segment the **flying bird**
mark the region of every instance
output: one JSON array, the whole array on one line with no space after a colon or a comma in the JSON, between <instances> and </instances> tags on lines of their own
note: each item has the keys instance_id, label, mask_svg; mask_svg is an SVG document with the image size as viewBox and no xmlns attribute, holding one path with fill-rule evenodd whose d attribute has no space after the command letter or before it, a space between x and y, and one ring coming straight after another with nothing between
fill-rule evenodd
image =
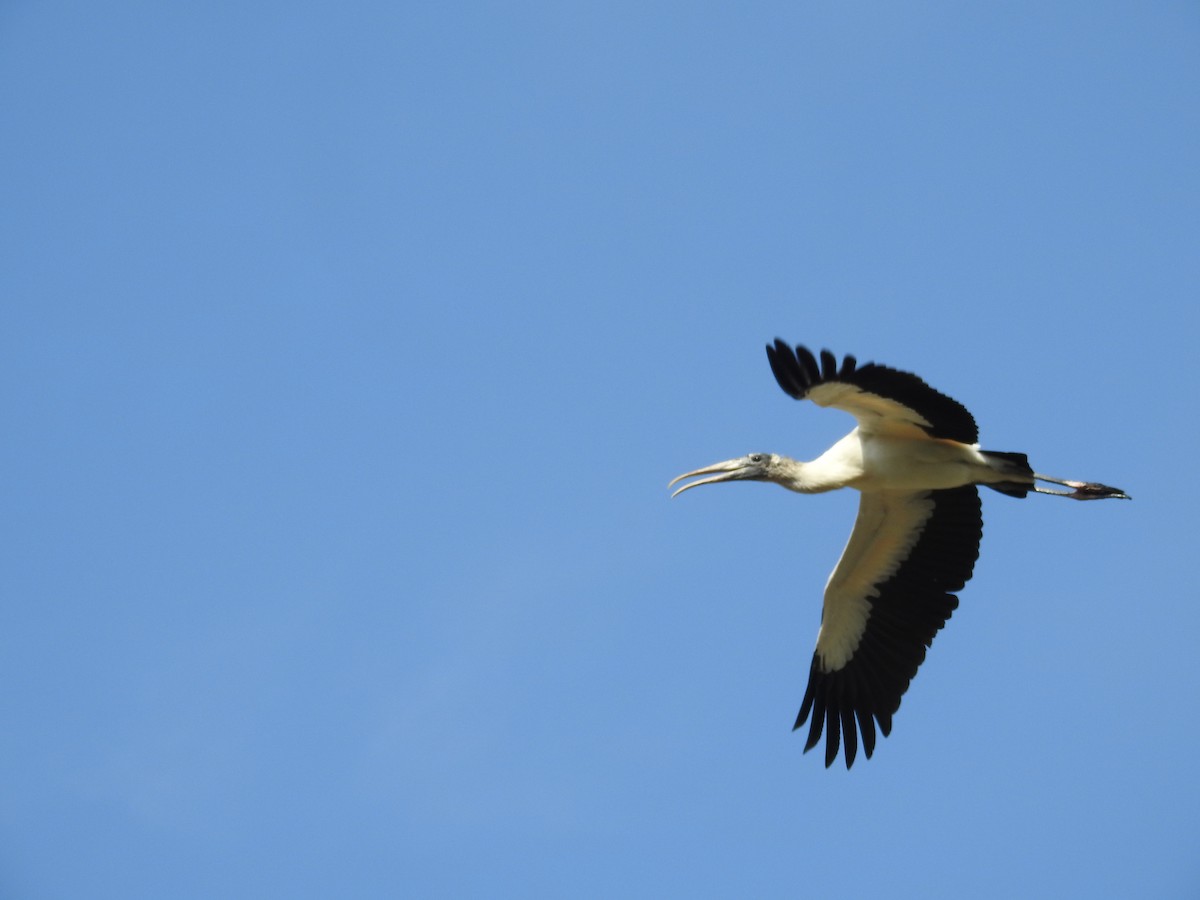
<instances>
[{"instance_id":1,"label":"flying bird","mask_svg":"<svg viewBox=\"0 0 1200 900\"><path fill-rule=\"evenodd\" d=\"M958 606L957 594L971 577L983 530L978 484L1019 499L1032 492L1085 500L1129 497L1119 489L1097 483L1056 479L1033 472L1025 454L980 450L976 422L968 410L915 375L873 363L861 365L849 354L840 363L828 349L816 357L807 349L777 340L766 348L773 375L787 395L851 413L858 425L817 459L807 463L772 453L754 453L685 473L669 483L698 478L676 489L672 497L699 485L730 481L769 481L799 493L819 493L850 486L861 492L858 514L848 542L826 585L820 626L806 691L793 730L811 720L805 752L817 745L826 733L825 767L832 765L842 743L847 769L855 762L860 735L866 758L873 756L877 730L887 737L900 702L938 632ZM1052 490L1036 483L1051 483L1070 490Z\"/></svg>"}]
</instances>

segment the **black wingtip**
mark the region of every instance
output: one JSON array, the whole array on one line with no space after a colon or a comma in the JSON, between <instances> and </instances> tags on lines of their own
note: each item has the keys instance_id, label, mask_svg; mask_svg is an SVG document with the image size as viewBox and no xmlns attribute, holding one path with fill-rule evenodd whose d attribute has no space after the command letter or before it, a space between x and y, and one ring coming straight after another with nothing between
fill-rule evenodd
<instances>
[{"instance_id":1,"label":"black wingtip","mask_svg":"<svg viewBox=\"0 0 1200 900\"><path fill-rule=\"evenodd\" d=\"M844 707L841 712L842 724L842 731L846 768L850 769L856 759L858 747L858 737L855 722L855 714L852 707Z\"/></svg>"},{"instance_id":2,"label":"black wingtip","mask_svg":"<svg viewBox=\"0 0 1200 900\"><path fill-rule=\"evenodd\" d=\"M874 751L876 739L876 734L874 720L870 712L866 710L857 710L858 723L858 727L861 732L863 749L865 758L870 759Z\"/></svg>"},{"instance_id":3,"label":"black wingtip","mask_svg":"<svg viewBox=\"0 0 1200 900\"><path fill-rule=\"evenodd\" d=\"M823 349L820 351L821 371L821 375L824 380L832 380L838 378L838 364L835 356L829 349Z\"/></svg>"},{"instance_id":4,"label":"black wingtip","mask_svg":"<svg viewBox=\"0 0 1200 900\"><path fill-rule=\"evenodd\" d=\"M795 353L783 340L777 338L773 345L767 345L767 355L773 375L782 390L795 399L803 399L812 383L812 379L797 360Z\"/></svg>"},{"instance_id":5,"label":"black wingtip","mask_svg":"<svg viewBox=\"0 0 1200 900\"><path fill-rule=\"evenodd\" d=\"M823 698L816 697L813 702L811 712L811 719L809 733L804 748L804 753L810 751L820 742L824 728L826 715L825 704Z\"/></svg>"},{"instance_id":6,"label":"black wingtip","mask_svg":"<svg viewBox=\"0 0 1200 900\"><path fill-rule=\"evenodd\" d=\"M795 399L805 399L810 389L825 382L844 380L853 376L858 367L854 355L846 355L839 364L837 356L829 349L822 349L816 354L803 345L790 345L781 338L776 337L773 342L766 345L766 351L772 372L783 391Z\"/></svg>"},{"instance_id":7,"label":"black wingtip","mask_svg":"<svg viewBox=\"0 0 1200 900\"><path fill-rule=\"evenodd\" d=\"M829 768L837 758L841 744L841 720L838 710L831 705L826 712L826 722L827 738L825 760L825 767Z\"/></svg>"},{"instance_id":8,"label":"black wingtip","mask_svg":"<svg viewBox=\"0 0 1200 900\"><path fill-rule=\"evenodd\" d=\"M797 345L794 350L795 358L804 374L807 386L811 386L821 381L821 374L819 365L815 356L805 346Z\"/></svg>"}]
</instances>

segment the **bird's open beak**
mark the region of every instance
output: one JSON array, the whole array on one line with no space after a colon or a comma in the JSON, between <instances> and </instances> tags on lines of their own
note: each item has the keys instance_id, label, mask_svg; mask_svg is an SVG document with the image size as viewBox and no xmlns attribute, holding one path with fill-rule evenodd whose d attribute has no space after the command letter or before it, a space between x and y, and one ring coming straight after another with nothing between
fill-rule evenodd
<instances>
[{"instance_id":1,"label":"bird's open beak","mask_svg":"<svg viewBox=\"0 0 1200 900\"><path fill-rule=\"evenodd\" d=\"M671 481L667 487L673 486L684 479L707 475L712 476L683 485L673 492L671 496L674 497L689 489L700 485L733 480L737 480L745 474L748 468L747 459L743 457L718 463L680 475Z\"/></svg>"}]
</instances>

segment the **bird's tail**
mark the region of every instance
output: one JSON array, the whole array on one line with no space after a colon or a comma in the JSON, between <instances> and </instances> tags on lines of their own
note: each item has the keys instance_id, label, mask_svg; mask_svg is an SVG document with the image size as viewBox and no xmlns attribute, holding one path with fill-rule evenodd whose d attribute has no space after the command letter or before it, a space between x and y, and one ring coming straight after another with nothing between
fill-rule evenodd
<instances>
[{"instance_id":1,"label":"bird's tail","mask_svg":"<svg viewBox=\"0 0 1200 900\"><path fill-rule=\"evenodd\" d=\"M1034 490L1034 473L1027 459L1027 455L1023 453L992 451L981 451L1000 475L1012 475L1012 481L988 482L986 486L1011 497L1025 498L1030 490Z\"/></svg>"}]
</instances>

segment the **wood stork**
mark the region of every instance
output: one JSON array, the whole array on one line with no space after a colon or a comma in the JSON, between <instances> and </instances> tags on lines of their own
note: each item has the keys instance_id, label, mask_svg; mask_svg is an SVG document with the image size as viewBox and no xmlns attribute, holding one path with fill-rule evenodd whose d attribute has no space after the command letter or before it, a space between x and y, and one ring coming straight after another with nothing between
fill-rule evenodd
<instances>
[{"instance_id":1,"label":"wood stork","mask_svg":"<svg viewBox=\"0 0 1200 900\"><path fill-rule=\"evenodd\" d=\"M980 450L976 423L967 409L912 374L872 363L859 366L850 354L840 364L830 351L822 349L819 360L803 346L791 347L778 338L765 349L776 381L790 397L844 410L855 417L858 426L814 461L804 462L769 453L755 453L685 473L669 483L700 477L676 489L672 497L699 485L730 481L769 481L800 493L818 493L849 486L861 492L858 514L850 539L826 586L821 621L807 687L794 730L812 717L805 751L812 749L826 732L825 767L831 766L843 741L847 769L856 759L859 736L867 759L874 753L877 729L887 737L900 702L934 638L957 607L959 592L972 574L983 530L978 484L1014 497L1025 497L1028 491L1085 500L1128 497L1123 491L1103 484L1055 479L1032 472L1025 454ZM1058 491L1036 486L1036 480L1072 489Z\"/></svg>"}]
</instances>

